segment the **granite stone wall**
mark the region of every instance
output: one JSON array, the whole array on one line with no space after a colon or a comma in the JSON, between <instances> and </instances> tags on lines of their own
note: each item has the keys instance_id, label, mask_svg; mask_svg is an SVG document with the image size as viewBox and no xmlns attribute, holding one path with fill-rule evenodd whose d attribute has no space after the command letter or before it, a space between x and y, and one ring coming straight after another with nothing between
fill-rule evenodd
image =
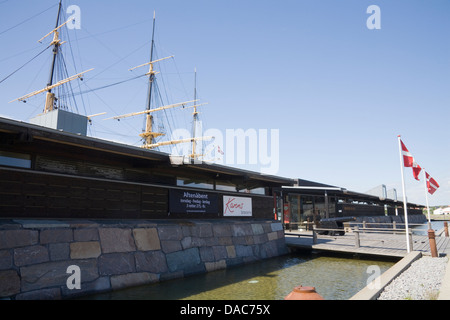
<instances>
[{"instance_id":1,"label":"granite stone wall","mask_svg":"<svg viewBox=\"0 0 450 320\"><path fill-rule=\"evenodd\" d=\"M162 221L154 220L115 220L88 221L40 220L0 220L0 298L15 299L63 299L100 292L104 292L207 272L282 255L287 253L282 225L278 222L265 220L193 220ZM75 287L78 280L79 288Z\"/></svg>"}]
</instances>

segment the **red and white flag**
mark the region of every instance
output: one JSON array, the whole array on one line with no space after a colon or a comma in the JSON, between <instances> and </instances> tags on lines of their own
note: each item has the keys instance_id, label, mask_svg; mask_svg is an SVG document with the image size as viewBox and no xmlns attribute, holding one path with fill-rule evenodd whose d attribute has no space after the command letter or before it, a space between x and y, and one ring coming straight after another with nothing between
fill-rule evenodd
<instances>
[{"instance_id":1,"label":"red and white flag","mask_svg":"<svg viewBox=\"0 0 450 320\"><path fill-rule=\"evenodd\" d=\"M432 194L439 188L439 184L437 183L435 179L434 179L426 172L425 171L427 181L427 185L428 191L431 195Z\"/></svg>"},{"instance_id":2,"label":"red and white flag","mask_svg":"<svg viewBox=\"0 0 450 320\"><path fill-rule=\"evenodd\" d=\"M400 139L402 152L404 166L407 167L413 167L414 159L413 157L404 144Z\"/></svg>"},{"instance_id":3,"label":"red and white flag","mask_svg":"<svg viewBox=\"0 0 450 320\"><path fill-rule=\"evenodd\" d=\"M406 246L408 254L411 251L409 238L408 215L407 211L408 211L407 199L405 187L404 174L404 167L413 167L414 161L413 157L402 141L399 134L398 136L399 148L401 174L402 182L403 197L404 219L405 224Z\"/></svg>"},{"instance_id":4,"label":"red and white flag","mask_svg":"<svg viewBox=\"0 0 450 320\"><path fill-rule=\"evenodd\" d=\"M420 173L422 169L420 166L420 165L417 164L415 160L414 159L412 169L414 178L419 181L420 181L419 176Z\"/></svg>"},{"instance_id":5,"label":"red and white flag","mask_svg":"<svg viewBox=\"0 0 450 320\"><path fill-rule=\"evenodd\" d=\"M404 144L400 139L402 152L404 166L407 167L412 167L413 173L413 175L416 180L420 180L419 175L422 169L417 163L414 159L414 158Z\"/></svg>"}]
</instances>

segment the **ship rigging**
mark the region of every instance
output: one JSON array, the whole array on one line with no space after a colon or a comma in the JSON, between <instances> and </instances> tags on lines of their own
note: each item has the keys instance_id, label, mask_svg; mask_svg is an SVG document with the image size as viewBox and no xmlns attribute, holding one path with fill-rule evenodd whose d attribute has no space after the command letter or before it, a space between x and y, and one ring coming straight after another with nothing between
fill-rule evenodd
<instances>
[{"instance_id":1,"label":"ship rigging","mask_svg":"<svg viewBox=\"0 0 450 320\"><path fill-rule=\"evenodd\" d=\"M56 73L60 74L67 73L67 70L64 68L65 64L61 52L61 45L65 43L65 41L61 41L60 36L60 29L73 20L73 18L70 18L60 25L62 2L60 0L59 5L55 28L48 33L39 40L37 41L40 43L49 36L53 34L53 39L49 45L45 50L53 46L52 53L52 59L49 77L46 88L41 89L33 92L9 102L20 101L25 102L29 98L47 91L46 96L45 105L43 110L44 114L59 108L64 109L68 108L66 104L58 103L59 100L52 90L76 79L82 80L85 73L93 70L93 68L87 70L58 81L55 84ZM60 70L58 71L58 64L64 66L59 68L60 69L64 69L64 71Z\"/></svg>"},{"instance_id":2,"label":"ship rigging","mask_svg":"<svg viewBox=\"0 0 450 320\"><path fill-rule=\"evenodd\" d=\"M40 43L52 36L51 41L39 55L52 47L52 57L48 80L45 87L25 95L9 102L19 101L25 102L32 97L46 93L44 105L42 113L30 120L31 123L69 132L87 135L87 123L92 123L92 118L105 114L104 112L86 116L79 114L75 96L118 85L128 81L147 76L147 98L145 110L116 116L108 119L114 119L118 120L141 115L145 115L145 126L139 135L142 141L141 148L159 150L159 147L190 143L189 153L184 147L183 157L190 160L207 160L203 149L202 141L213 140L213 136L200 136L199 107L207 103L198 103L197 92L197 72L194 70L194 96L192 100L158 106L155 99L159 92L156 82L159 71L155 70L159 63L165 60L171 59L175 56L169 56L155 59L155 34L156 14L153 15L153 24L150 53L150 61L129 69L131 71L145 67L149 67L148 72L125 80L95 88L74 93L70 83L75 80L83 80L84 75L94 69L92 68L71 76L70 77L62 51L62 46L68 41L62 41L61 32L66 29L69 24L74 22L73 17L64 21L62 6L62 0L60 0L55 27L38 41ZM169 109L181 109L187 109L192 108L192 125L190 137L183 136L170 140L162 140L166 133L155 125L155 113L165 113ZM76 124L68 126L57 122L63 123L67 122L67 117ZM23 67L23 66L5 78L2 82ZM71 112L74 106L77 112Z\"/></svg>"},{"instance_id":3,"label":"ship rigging","mask_svg":"<svg viewBox=\"0 0 450 320\"><path fill-rule=\"evenodd\" d=\"M153 24L151 45L150 54L150 62L144 63L129 69L129 72L142 67L149 66L149 71L144 75L148 76L148 86L146 108L144 111L130 113L113 117L107 119L114 119L118 120L129 117L141 115L145 115L146 117L145 127L143 131L140 135L143 141L142 147L148 149L152 149L164 146L185 143L192 143L191 152L187 157L191 160L197 160L205 156L203 155L205 154L197 153L197 142L204 140L211 140L215 138L211 136L196 136L197 132L199 117L198 107L205 104L196 104L199 100L196 95L196 70L195 74L194 99L193 100L157 107L156 108L152 106L152 97L154 85L156 80L156 76L159 72L155 70L155 64L157 63L174 57L175 56L170 56L154 60L155 30L156 15L154 11L153 20ZM193 117L192 136L188 138L165 141L158 141L158 138L166 134L154 130L154 120L153 113L178 107L189 108L194 108ZM192 103L194 105L187 106Z\"/></svg>"}]
</instances>

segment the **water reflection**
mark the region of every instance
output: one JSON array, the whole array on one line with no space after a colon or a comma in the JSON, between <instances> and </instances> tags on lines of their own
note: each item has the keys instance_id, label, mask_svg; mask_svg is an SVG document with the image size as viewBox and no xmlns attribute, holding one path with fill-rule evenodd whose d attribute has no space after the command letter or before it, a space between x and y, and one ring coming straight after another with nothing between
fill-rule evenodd
<instances>
[{"instance_id":1,"label":"water reflection","mask_svg":"<svg viewBox=\"0 0 450 320\"><path fill-rule=\"evenodd\" d=\"M372 275L366 272L371 265L378 265L383 273L396 262L358 258L306 253L283 256L251 264L190 277L108 293L95 295L87 298L92 299L155 300L177 300L182 299L197 300L282 300L296 285L315 286L318 293L328 300L344 300L349 298L366 286L367 278Z\"/></svg>"}]
</instances>

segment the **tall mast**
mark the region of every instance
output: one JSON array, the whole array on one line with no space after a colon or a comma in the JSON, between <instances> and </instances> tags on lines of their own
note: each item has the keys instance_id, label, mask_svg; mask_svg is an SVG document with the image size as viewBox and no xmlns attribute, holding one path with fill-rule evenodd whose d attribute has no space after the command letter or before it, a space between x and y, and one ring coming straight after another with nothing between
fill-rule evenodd
<instances>
[{"instance_id":1,"label":"tall mast","mask_svg":"<svg viewBox=\"0 0 450 320\"><path fill-rule=\"evenodd\" d=\"M198 115L197 106L199 105L194 105L193 119L192 142L192 149L191 158L195 159L198 155L199 154L196 154L197 143L196 134L198 122ZM195 67L194 72L194 100L197 100L197 93L196 89L197 83L197 72Z\"/></svg>"},{"instance_id":2,"label":"tall mast","mask_svg":"<svg viewBox=\"0 0 450 320\"><path fill-rule=\"evenodd\" d=\"M62 0L60 0L59 4L58 11L55 28L53 42L52 40L53 48L53 55L49 78L47 85L47 87L50 87L53 83L53 79L55 67L56 58L59 51L60 42L59 38L59 34L57 30L59 23L60 15L62 4ZM44 111L45 112L47 112L53 110L54 108L55 95L51 92L51 89L47 91L46 100Z\"/></svg>"},{"instance_id":3,"label":"tall mast","mask_svg":"<svg viewBox=\"0 0 450 320\"><path fill-rule=\"evenodd\" d=\"M47 85L47 86L51 86L53 83L53 77L54 73L55 65L57 54L59 50L59 41L55 41L56 31L55 34L53 44L54 44L53 51L53 56L52 63L50 71L49 79ZM61 11L62 1L60 0L59 5L55 29L57 29L59 25L60 11Z\"/></svg>"},{"instance_id":4,"label":"tall mast","mask_svg":"<svg viewBox=\"0 0 450 320\"><path fill-rule=\"evenodd\" d=\"M153 113L155 112L182 106L184 108L187 103L194 103L198 101L197 99L156 108L152 108L151 104L153 80L155 82L155 75L159 73L159 72L154 71L154 64L166 59L173 58L173 56L153 60L155 29L155 13L154 11L153 22L152 39L151 43L150 62L148 62L132 68L129 71L145 66L149 65L149 70L146 74L149 78L146 110L113 117L107 119L115 119L119 120L123 118L145 114L146 116L146 123L145 128L140 135L143 138L144 142L142 147L148 149L156 148L160 146L183 143L193 142L193 154L191 157L195 156L195 140L210 140L215 138L213 137L195 137L184 139L161 142L156 142L154 138L165 135L163 133L153 132ZM194 119L197 119L197 104L187 108L194 107ZM196 98L196 91L194 95ZM195 133L195 127L194 130L194 135Z\"/></svg>"},{"instance_id":5,"label":"tall mast","mask_svg":"<svg viewBox=\"0 0 450 320\"><path fill-rule=\"evenodd\" d=\"M70 19L58 26L60 18L60 14L62 5L62 0L60 0L56 23L56 27L46 35L39 40L40 43L46 38L52 34L53 34L53 39L49 46L53 45L53 57L51 66L50 71L49 79L46 87L40 90L38 90L24 96L11 101L9 102L17 101L21 101L25 102L29 98L36 95L47 91L45 105L44 109L44 113L54 110L56 97L54 93L52 93L52 89L62 85L76 79L82 79L83 74L94 69L90 69L60 81L54 83L54 77L56 61L60 46L64 43L59 38L59 29L60 29L74 19Z\"/></svg>"},{"instance_id":6,"label":"tall mast","mask_svg":"<svg viewBox=\"0 0 450 320\"><path fill-rule=\"evenodd\" d=\"M149 70L148 74L149 76L148 92L146 110L151 110L151 104L152 86L156 72L153 71L153 55L154 43L155 23L155 19L156 13L154 10L153 22L152 37L151 44ZM153 116L151 113L147 113L146 118L146 122L145 129L141 136L144 140L144 145L147 145L155 143L155 138L163 134L154 132L153 131Z\"/></svg>"},{"instance_id":7,"label":"tall mast","mask_svg":"<svg viewBox=\"0 0 450 320\"><path fill-rule=\"evenodd\" d=\"M149 76L148 94L147 99L147 108L145 109L150 110L151 108L151 99L152 89L152 85L154 78L154 73L151 72ZM154 43L155 23L155 12L154 10L153 23L152 35L151 46L150 57L150 61L153 61L153 55Z\"/></svg>"}]
</instances>

